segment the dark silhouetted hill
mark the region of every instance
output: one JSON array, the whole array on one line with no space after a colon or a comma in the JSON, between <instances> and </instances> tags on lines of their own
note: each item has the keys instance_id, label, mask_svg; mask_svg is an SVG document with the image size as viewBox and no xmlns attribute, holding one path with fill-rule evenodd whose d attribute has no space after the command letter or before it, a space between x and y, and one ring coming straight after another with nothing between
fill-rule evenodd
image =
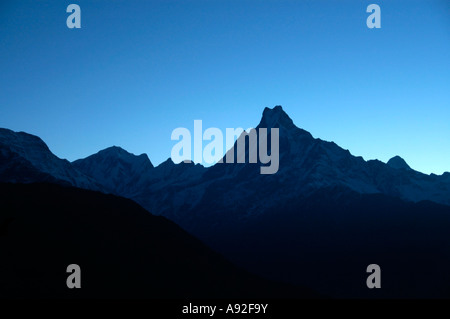
<instances>
[{"instance_id":1,"label":"dark silhouetted hill","mask_svg":"<svg viewBox=\"0 0 450 319\"><path fill-rule=\"evenodd\" d=\"M90 191L50 184L0 184L0 252L1 256L0 271L0 298L164 298L271 297L313 297L318 296L307 290L266 281L237 268L172 222L162 217L153 216L131 200ZM69 264L78 264L81 268L81 289L67 289L66 284L67 274L66 269Z\"/></svg>"}]
</instances>

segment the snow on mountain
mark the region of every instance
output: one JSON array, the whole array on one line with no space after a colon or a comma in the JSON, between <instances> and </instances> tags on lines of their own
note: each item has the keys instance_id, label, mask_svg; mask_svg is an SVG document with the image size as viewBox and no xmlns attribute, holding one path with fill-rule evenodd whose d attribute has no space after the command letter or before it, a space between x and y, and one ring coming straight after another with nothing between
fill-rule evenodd
<instances>
[{"instance_id":1,"label":"snow on mountain","mask_svg":"<svg viewBox=\"0 0 450 319\"><path fill-rule=\"evenodd\" d=\"M69 180L85 188L80 180L95 181L108 191L134 200L154 214L165 216L199 238L231 260L248 269L261 269L260 274L279 280L305 279L297 269L302 269L316 281L320 281L325 271L323 267L339 259L350 262L355 256L364 257L365 252L380 252L381 259L386 249L391 249L387 255L402 258L406 250L413 256L417 255L414 249L426 242L419 252L427 253L434 249L433 255L445 261L450 260L447 255L438 257L448 251L444 243L450 200L450 173L428 175L412 170L401 157L395 157L387 163L376 160L366 161L331 142L315 138L307 131L297 127L280 106L265 109L257 128L279 128L279 169L276 174L268 175L259 174L262 163L220 163L208 168L190 163L174 164L170 158L154 168L146 154L135 156L116 146L72 163L56 158L39 138L25 133L17 133L7 130L0 130L0 180L15 181L47 179ZM328 279L345 278L348 264L340 270L344 277L332 274ZM237 152L237 143L227 152ZM328 287L345 287L338 283ZM253 146L246 146L245 153Z\"/></svg>"},{"instance_id":2,"label":"snow on mountain","mask_svg":"<svg viewBox=\"0 0 450 319\"><path fill-rule=\"evenodd\" d=\"M96 181L77 170L71 165L69 161L59 158L52 153L47 146L39 137L23 132L15 132L8 129L0 128L0 181L5 182L19 182L26 183L47 181L70 185L91 190L102 190L103 188Z\"/></svg>"},{"instance_id":3,"label":"snow on mountain","mask_svg":"<svg viewBox=\"0 0 450 319\"><path fill-rule=\"evenodd\" d=\"M365 161L362 157L354 156L348 151L331 142L315 138L308 132L296 126L280 105L272 109L266 108L257 129L266 127L270 135L270 128L279 128L279 171L272 175L260 175L260 163L219 163L211 167L193 171L191 166L184 164L175 165L170 160L160 165L160 170L167 165L170 169L164 169L165 173L161 175L141 191L134 199L155 213L165 215L189 229L192 221L197 220L193 216L200 207L214 207L214 209L205 208L200 214L210 214L212 210L217 214L231 214L235 212L241 214L240 218L261 214L267 209L301 197L305 198L321 189L343 188L362 194L383 194L400 198L407 201L416 202L423 200L428 200L450 205L450 182L445 176L428 175L409 169L392 168L391 164L399 161L394 159L389 165L377 160ZM180 178L184 173L187 178ZM236 155L237 142L234 151Z\"/></svg>"},{"instance_id":4,"label":"snow on mountain","mask_svg":"<svg viewBox=\"0 0 450 319\"><path fill-rule=\"evenodd\" d=\"M395 157L386 164L379 161L364 161L362 157L353 156L348 150L343 149L334 143L313 138L309 133L295 126L281 107L265 110L259 127L280 127L280 174L277 178L288 183L294 191L303 193L325 187L343 186L362 194L380 193L401 198L405 200L415 202L423 200L430 200L445 204L450 204L450 184L445 178L434 175L428 175L412 170L401 157Z\"/></svg>"},{"instance_id":5,"label":"snow on mountain","mask_svg":"<svg viewBox=\"0 0 450 319\"><path fill-rule=\"evenodd\" d=\"M450 205L450 174L446 173L440 176L423 174L409 168L405 161L399 157L394 157L386 164L376 160L365 161L362 157L354 156L348 151L331 142L315 138L307 131L297 127L280 105L273 108L265 108L260 122L256 128L267 128L270 136L270 128L279 128L279 171L272 175L260 175L260 163L220 163L208 168L190 163L173 164L171 158L154 168L146 154L137 156L126 151L119 147L110 147L86 158L69 163L54 156L42 140L37 137L24 133L16 133L3 129L0 134L3 179L21 181L33 180L52 179L68 181L72 185L91 189L95 188L92 184L98 183L109 192L133 199L156 214L171 214L179 217L187 207L194 207L203 201L210 201L222 209L246 211L247 214L260 213L266 208L301 196L306 197L320 189L326 188L343 187L361 194L372 194L379 193L414 202L428 200ZM248 144L244 152L249 153ZM236 142L234 152L238 151Z\"/></svg>"},{"instance_id":6,"label":"snow on mountain","mask_svg":"<svg viewBox=\"0 0 450 319\"><path fill-rule=\"evenodd\" d=\"M204 193L204 189L202 185L199 190L196 186L201 182L203 176L207 169L201 165L190 162L182 162L176 165L170 158L165 161L153 169L151 175L135 194L132 198L134 200L153 213L160 215L170 214L175 207L183 207L186 209L194 207L200 200Z\"/></svg>"},{"instance_id":7,"label":"snow on mountain","mask_svg":"<svg viewBox=\"0 0 450 319\"><path fill-rule=\"evenodd\" d=\"M154 167L145 153L138 156L132 154L117 146L113 146L103 150L86 158L77 160L72 163L75 168L99 182L112 193L127 197L131 197L151 176Z\"/></svg>"}]
</instances>

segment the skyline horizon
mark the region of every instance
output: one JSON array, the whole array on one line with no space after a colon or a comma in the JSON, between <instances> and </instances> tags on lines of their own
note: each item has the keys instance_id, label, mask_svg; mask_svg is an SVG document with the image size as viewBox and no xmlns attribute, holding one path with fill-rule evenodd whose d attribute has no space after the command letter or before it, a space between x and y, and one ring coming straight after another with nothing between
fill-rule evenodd
<instances>
[{"instance_id":1,"label":"skyline horizon","mask_svg":"<svg viewBox=\"0 0 450 319\"><path fill-rule=\"evenodd\" d=\"M366 10L371 1L289 0L261 0L173 1L77 0L81 13L81 29L69 29L66 23L68 2L23 0L19 1L3 1L0 5L0 126L37 135L47 142L57 155L72 161L87 156L112 145L120 145L132 153L147 153L154 163L162 163L172 151L171 131L178 127L193 128L194 120L201 119L205 127L226 128L255 126L263 108L282 104L296 125L327 141L332 141L366 160L377 159L385 163L395 155L402 156L416 171L441 175L450 169L450 40L450 7L447 0L377 1L381 11L381 28L370 29L366 23L369 14Z\"/></svg>"},{"instance_id":2,"label":"skyline horizon","mask_svg":"<svg viewBox=\"0 0 450 319\"><path fill-rule=\"evenodd\" d=\"M41 137L26 131L13 131L18 133L21 132L36 136L44 142L52 153L60 159L67 160L71 163L76 161L85 159L91 156L112 148L118 148L126 152L131 155L138 157L144 155L146 155L153 167L157 167L162 164L170 160L176 165L180 163L174 162L170 154L164 159L158 162L153 161L148 152L136 152L130 151L123 145L111 145L100 149L95 152L82 157L71 159L61 156L52 150L52 147ZM393 155L385 161L378 158L371 158L367 159L361 155L354 154L351 149L347 149L334 141L325 139L315 135L311 132L297 125L293 119L293 123L296 128L303 130L311 134L313 138L322 141L335 143L339 147L350 152L351 155L355 157L362 157L365 162L372 161L379 161L387 165L388 161L396 157L403 159L414 171L427 175L435 175L440 176L450 172L450 168L439 174L433 172L427 173L414 168L406 158L400 154L395 154ZM208 168L221 163L217 162L210 164L204 162L195 162L192 154L190 163ZM281 110L290 118L289 114L284 109L283 105L276 105L271 108L266 106L263 110L263 113L265 109L273 110L277 107L281 107ZM253 129L258 126L257 125L248 128L238 127L232 129L243 129L246 133L249 129ZM224 143L224 147L223 158L231 148L227 149ZM168 139L173 145L180 143L175 140ZM262 113L260 122L264 118ZM192 135L191 140L191 145L194 138ZM202 151L205 147L205 144L202 145ZM202 129L202 134L203 134L206 128ZM5 129L12 130L9 128L2 128ZM235 143L237 139L235 136ZM191 120L195 122L195 119Z\"/></svg>"},{"instance_id":3,"label":"skyline horizon","mask_svg":"<svg viewBox=\"0 0 450 319\"><path fill-rule=\"evenodd\" d=\"M450 299L450 47L450 0L75 0L1 0L0 7L0 245L6 258L1 264L0 297L6 300L140 300L155 317L244 315L282 318L303 314L313 299L324 305L330 300L389 300Z\"/></svg>"}]
</instances>

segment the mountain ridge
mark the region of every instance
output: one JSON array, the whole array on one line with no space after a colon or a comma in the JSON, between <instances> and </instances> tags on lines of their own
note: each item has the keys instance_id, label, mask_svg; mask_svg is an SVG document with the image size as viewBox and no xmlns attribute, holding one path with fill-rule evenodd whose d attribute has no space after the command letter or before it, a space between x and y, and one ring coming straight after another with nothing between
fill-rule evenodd
<instances>
[{"instance_id":1,"label":"mountain ridge","mask_svg":"<svg viewBox=\"0 0 450 319\"><path fill-rule=\"evenodd\" d=\"M376 160L365 161L334 143L315 138L308 132L296 126L281 106L264 109L259 128L279 128L279 169L276 174L260 175L260 163L219 163L208 168L194 163L175 164L170 158L154 168L147 156L136 156L118 148L110 148L70 164L73 169L99 183L105 191L132 199L153 214L168 218L240 266L268 278L302 284L318 289L324 294L339 297L371 296L359 284L358 269L348 273L357 263L362 270L371 257L364 249L368 247L381 262L398 272L406 266L396 255L418 264L431 273L423 280L414 273L415 268L399 277L402 285L406 285L409 289L388 288L377 296L435 296L424 288L437 289L436 296L449 296L444 285L450 285L450 278L440 282L437 278L446 278L444 268L450 265L450 244L445 234L450 224L450 172L439 175L427 175L416 171L391 166L399 159L389 164ZM0 157L0 172L26 160L24 153L7 143L0 143L0 155L12 151L10 158ZM415 256L426 255L436 264L441 263L436 271ZM335 278L332 273L326 275L326 265L340 261ZM421 285L409 287L408 278L416 278ZM34 172L27 182L42 178ZM237 140L230 151L237 155ZM252 147L246 143L245 154ZM350 287L345 286L346 280L353 283ZM395 282L392 273L386 276ZM306 277L298 269L307 272ZM62 165L59 159L55 164Z\"/></svg>"},{"instance_id":2,"label":"mountain ridge","mask_svg":"<svg viewBox=\"0 0 450 319\"><path fill-rule=\"evenodd\" d=\"M281 106L277 105L273 108L265 108L257 128L267 128L270 136L270 128L279 128L280 162L279 171L275 174L280 181L291 181L296 192L309 192L322 187L329 187L335 185L342 185L361 193L382 193L411 201L429 200L450 205L450 181L446 174L438 175L428 175L412 170L401 157L394 157L386 163L376 160L365 161L362 157L352 155L349 150L343 149L335 143L313 137L309 132L297 127ZM56 172L42 164L32 156L27 158L28 153L23 151L27 146L17 146L19 140L25 133L15 133L7 129L9 135L8 139L3 132L0 146L4 153L9 151L30 162L38 162L31 167L38 171L34 174L43 173L48 175L48 179L55 178L79 187L97 190L101 188L105 191L135 199L145 197L145 189L154 191L170 184L191 183L188 179L200 181L219 179L223 176L227 178L234 176L253 179L258 178L255 164L216 164L210 167L204 167L200 165L175 164L169 159L155 167L145 153L138 156L116 146L107 148L87 157L70 163L65 160L59 161L58 166L54 164L56 158L41 139L29 136L46 154L43 158L54 157L51 165L64 167ZM4 142L9 139L11 146ZM165 179L166 183L161 183L160 179ZM35 177L37 181L43 177ZM76 176L82 180L78 182ZM8 181L6 176L3 181ZM201 175L200 179L195 175Z\"/></svg>"},{"instance_id":3,"label":"mountain ridge","mask_svg":"<svg viewBox=\"0 0 450 319\"><path fill-rule=\"evenodd\" d=\"M406 162L404 159L397 155L397 156L392 157L387 163L387 165L397 169L402 169L411 170L411 168Z\"/></svg>"},{"instance_id":4,"label":"mountain ridge","mask_svg":"<svg viewBox=\"0 0 450 319\"><path fill-rule=\"evenodd\" d=\"M87 157L83 159L77 160L71 163L76 169L80 171L101 183L109 192L126 197L130 197L134 192L138 191L150 176L154 167L147 155L148 154L135 155L126 151L122 147L112 146Z\"/></svg>"},{"instance_id":5,"label":"mountain ridge","mask_svg":"<svg viewBox=\"0 0 450 319\"><path fill-rule=\"evenodd\" d=\"M93 179L74 168L69 161L59 158L53 154L43 140L37 136L22 132L15 132L8 129L0 128L0 181L9 182L26 182L49 181L67 185L71 185L82 188L94 190L104 190L102 186Z\"/></svg>"}]
</instances>

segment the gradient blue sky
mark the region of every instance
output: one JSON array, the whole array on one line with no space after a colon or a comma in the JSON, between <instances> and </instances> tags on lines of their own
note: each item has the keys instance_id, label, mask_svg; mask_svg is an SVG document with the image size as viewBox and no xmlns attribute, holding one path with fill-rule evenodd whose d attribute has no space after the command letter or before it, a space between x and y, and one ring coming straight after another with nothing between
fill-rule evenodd
<instances>
[{"instance_id":1,"label":"gradient blue sky","mask_svg":"<svg viewBox=\"0 0 450 319\"><path fill-rule=\"evenodd\" d=\"M193 128L193 119L203 119L203 127L252 127L258 124L264 107L281 105L298 126L325 140L332 140L355 155L386 161L394 155L400 155L417 171L440 174L450 170L450 1L313 0L309 1L260 0L160 1L105 0L39 1L0 1L0 126L39 135L57 156L71 160L87 156L109 146L118 145L135 154L147 153L154 165L169 157L174 142L169 137L176 127ZM71 3L80 4L82 12L82 29L66 28L66 7ZM380 4L382 17L382 29L368 29L366 7L371 3Z\"/></svg>"}]
</instances>

